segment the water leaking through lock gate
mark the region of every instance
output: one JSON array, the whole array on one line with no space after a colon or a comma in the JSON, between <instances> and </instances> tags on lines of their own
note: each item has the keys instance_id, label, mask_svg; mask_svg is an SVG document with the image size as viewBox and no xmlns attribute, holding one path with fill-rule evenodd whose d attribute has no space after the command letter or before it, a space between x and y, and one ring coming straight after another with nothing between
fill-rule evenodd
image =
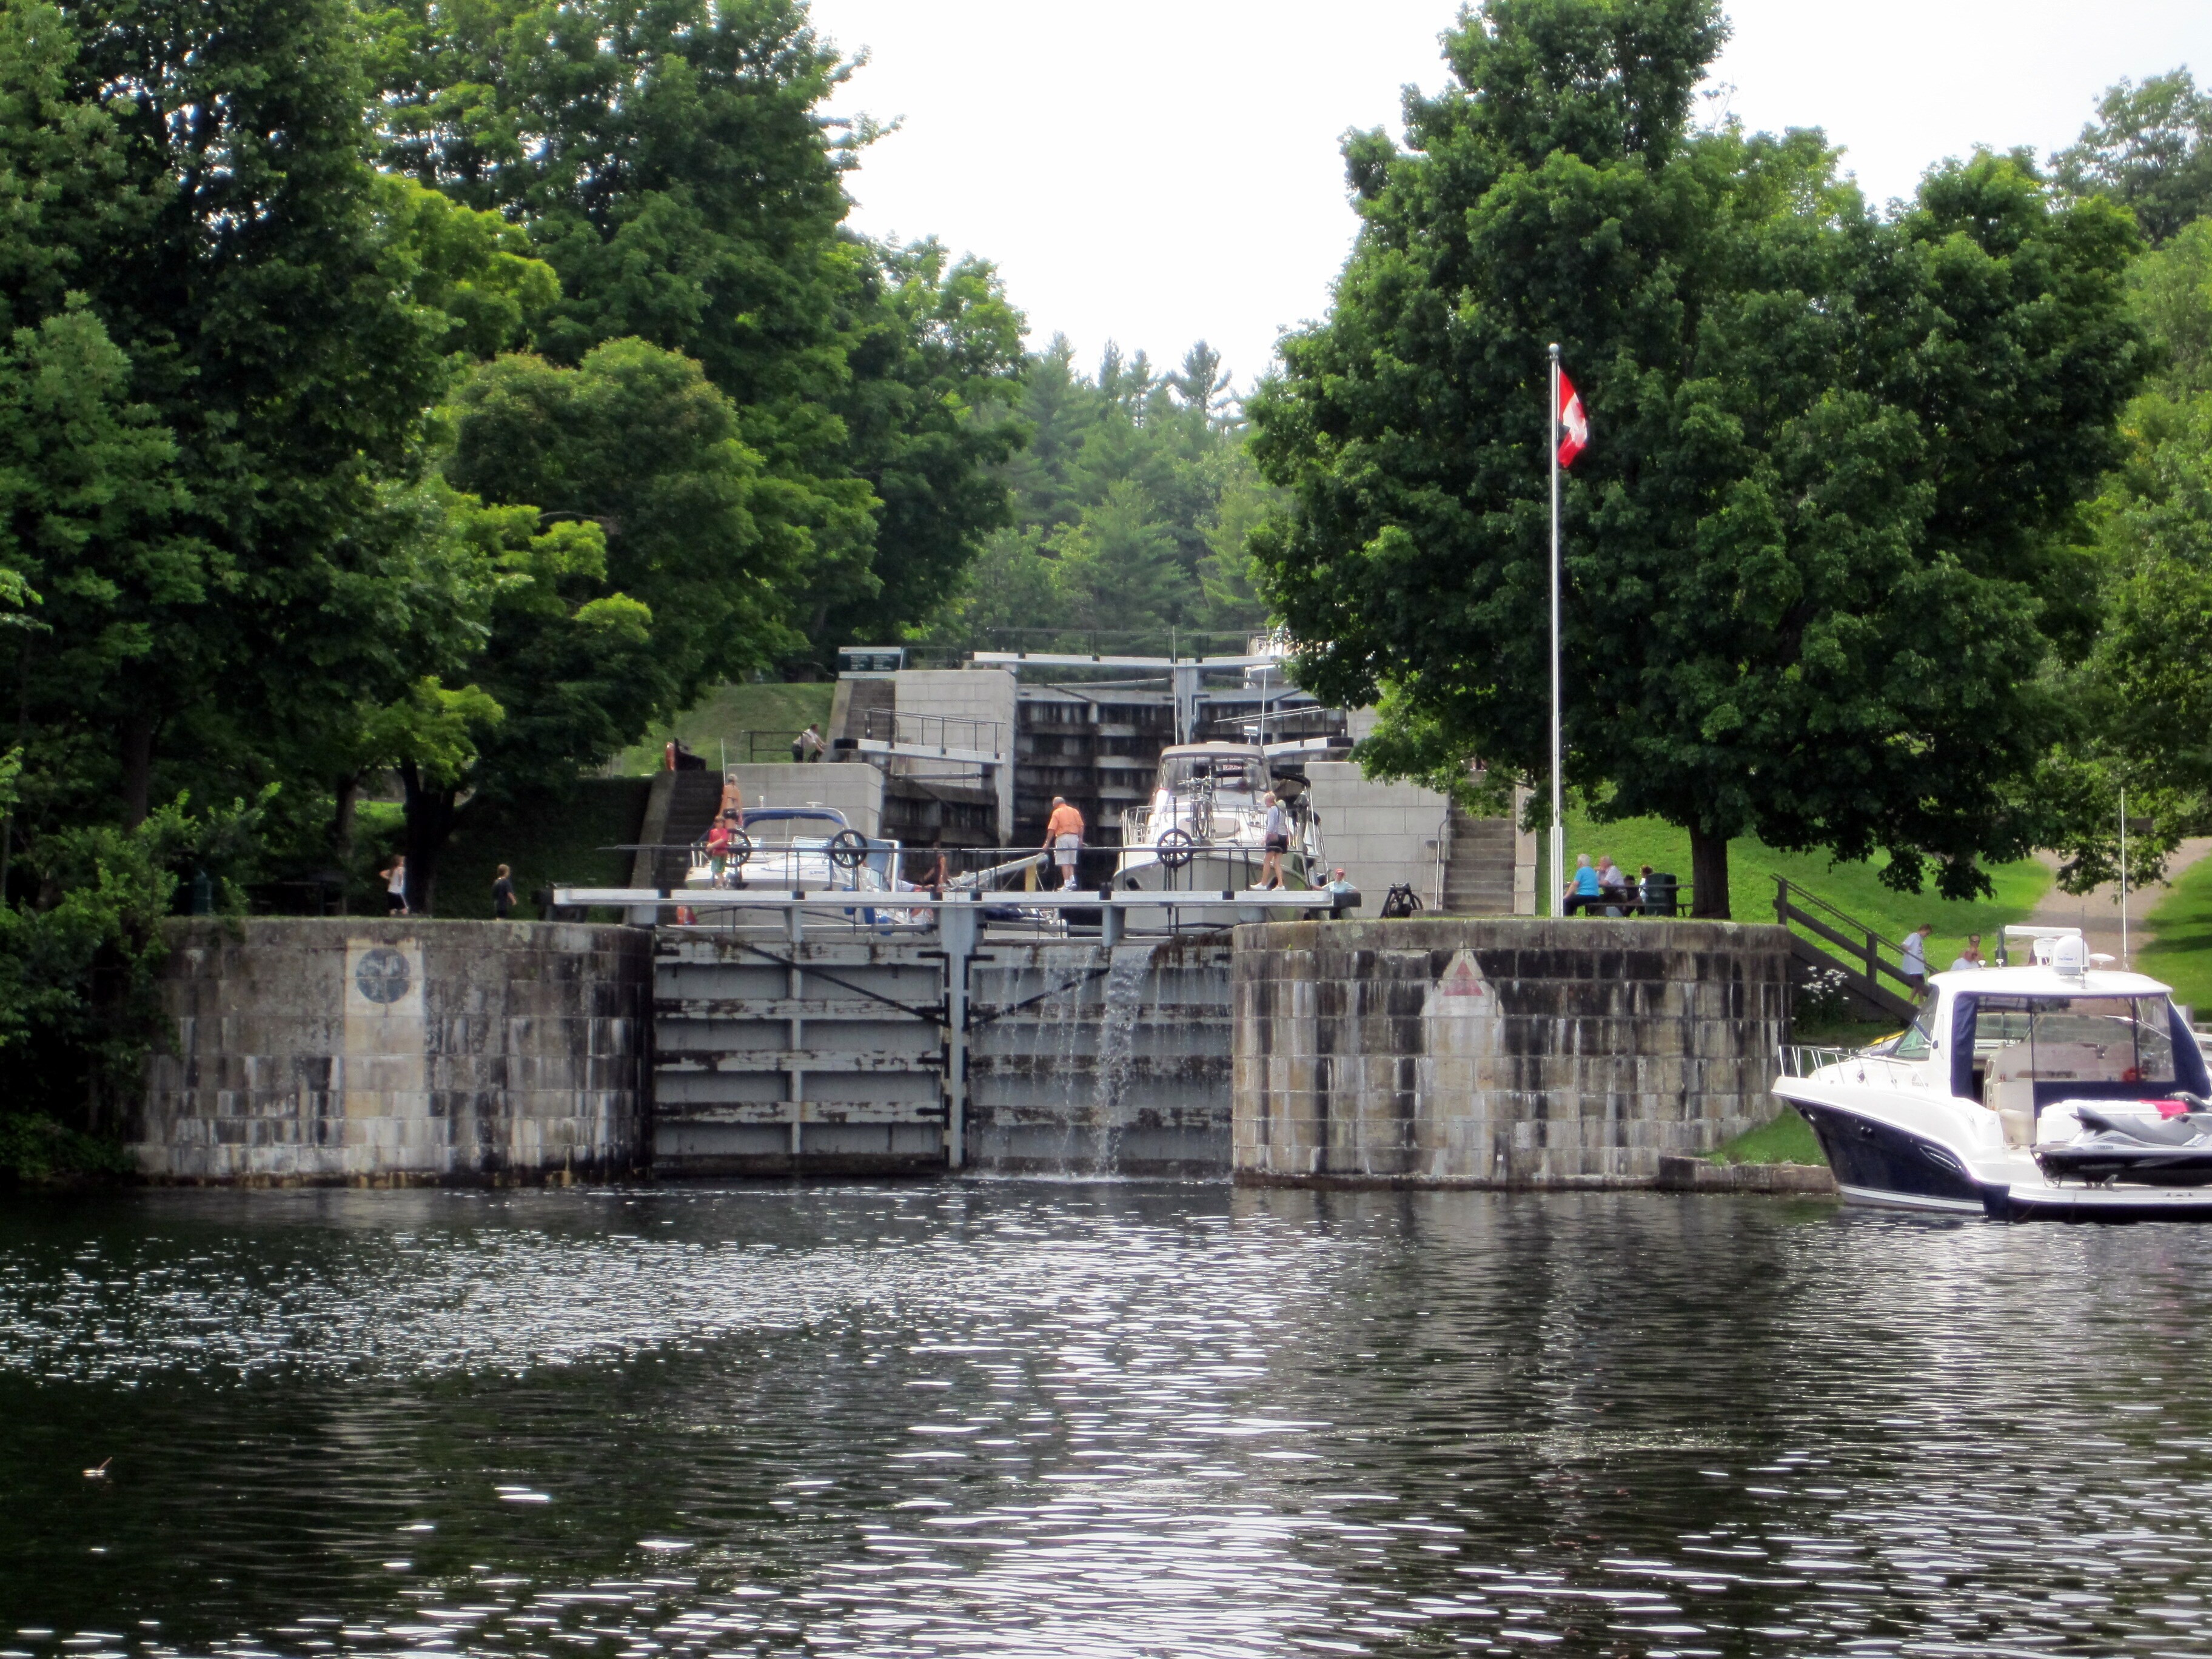
<instances>
[{"instance_id":1,"label":"water leaking through lock gate","mask_svg":"<svg viewBox=\"0 0 2212 1659\"><path fill-rule=\"evenodd\" d=\"M664 927L656 945L653 1170L665 1175L925 1173L954 1168L1012 1173L1224 1176L1231 1146L1231 981L1228 934L1184 934L1148 943L980 931L965 945L957 928L896 933L848 927L812 927L796 940L765 929Z\"/></svg>"}]
</instances>

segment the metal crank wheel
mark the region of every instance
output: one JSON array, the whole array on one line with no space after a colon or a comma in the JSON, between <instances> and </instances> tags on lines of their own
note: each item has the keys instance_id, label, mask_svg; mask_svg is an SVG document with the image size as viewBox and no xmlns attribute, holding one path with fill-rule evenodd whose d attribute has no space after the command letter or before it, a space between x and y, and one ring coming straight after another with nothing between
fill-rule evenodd
<instances>
[{"instance_id":1,"label":"metal crank wheel","mask_svg":"<svg viewBox=\"0 0 2212 1659\"><path fill-rule=\"evenodd\" d=\"M1179 871L1188 866L1194 859L1197 844L1190 835L1178 829L1170 829L1161 835L1156 845L1157 856L1163 866L1171 871Z\"/></svg>"},{"instance_id":2,"label":"metal crank wheel","mask_svg":"<svg viewBox=\"0 0 2212 1659\"><path fill-rule=\"evenodd\" d=\"M732 869L742 868L751 854L753 848L749 837L740 830L732 828L729 834L726 854Z\"/></svg>"},{"instance_id":3,"label":"metal crank wheel","mask_svg":"<svg viewBox=\"0 0 2212 1659\"><path fill-rule=\"evenodd\" d=\"M832 864L848 872L856 871L866 862L869 850L867 841L857 832L848 829L840 832L828 843L827 856Z\"/></svg>"}]
</instances>

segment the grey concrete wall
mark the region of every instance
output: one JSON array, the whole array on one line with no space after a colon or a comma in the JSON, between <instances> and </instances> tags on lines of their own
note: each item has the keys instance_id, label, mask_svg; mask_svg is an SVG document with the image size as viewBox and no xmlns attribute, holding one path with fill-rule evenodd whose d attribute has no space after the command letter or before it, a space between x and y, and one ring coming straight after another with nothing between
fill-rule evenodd
<instances>
[{"instance_id":1,"label":"grey concrete wall","mask_svg":"<svg viewBox=\"0 0 2212 1659\"><path fill-rule=\"evenodd\" d=\"M878 834L883 815L884 777L875 766L854 762L839 763L828 760L802 764L786 763L740 763L729 766L726 775L730 792L741 796L744 809L796 808L816 803L842 811L853 828L871 837Z\"/></svg>"},{"instance_id":2,"label":"grey concrete wall","mask_svg":"<svg viewBox=\"0 0 2212 1659\"><path fill-rule=\"evenodd\" d=\"M902 671L894 677L897 712L996 723L1006 763L988 769L988 779L978 775L980 769L939 762L894 758L892 764L910 773L939 778L970 779L993 790L998 798L999 843L1006 845L1011 835L1013 816L1014 784L1012 758L1016 747L1017 680L1012 671L998 668Z\"/></svg>"},{"instance_id":3,"label":"grey concrete wall","mask_svg":"<svg viewBox=\"0 0 2212 1659\"><path fill-rule=\"evenodd\" d=\"M1781 927L1710 922L1504 918L1273 925L1237 928L1235 960L1234 1165L1240 1180L1383 1180L1515 1186L1638 1183L1655 1179L1662 1154L1705 1152L1774 1115L1771 1089L1789 1008L1789 949Z\"/></svg>"},{"instance_id":4,"label":"grey concrete wall","mask_svg":"<svg viewBox=\"0 0 2212 1659\"><path fill-rule=\"evenodd\" d=\"M612 1176L639 1167L643 1152L651 939L635 929L571 924L307 919L175 922L161 988L174 1042L151 1058L137 1151L141 1171L155 1179L224 1182L477 1182Z\"/></svg>"},{"instance_id":5,"label":"grey concrete wall","mask_svg":"<svg viewBox=\"0 0 2212 1659\"><path fill-rule=\"evenodd\" d=\"M1357 763L1318 761L1305 767L1330 864L1345 866L1348 878L1361 892L1367 915L1374 915L1390 884L1405 882L1432 908L1438 903L1438 845L1449 805L1443 795L1414 784L1368 780Z\"/></svg>"}]
</instances>

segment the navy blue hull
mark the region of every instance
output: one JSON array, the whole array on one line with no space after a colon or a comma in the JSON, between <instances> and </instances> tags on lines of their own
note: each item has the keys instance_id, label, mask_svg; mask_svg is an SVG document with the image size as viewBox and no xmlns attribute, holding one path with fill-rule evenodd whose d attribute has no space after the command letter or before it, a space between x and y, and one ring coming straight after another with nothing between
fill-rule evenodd
<instances>
[{"instance_id":1,"label":"navy blue hull","mask_svg":"<svg viewBox=\"0 0 2212 1659\"><path fill-rule=\"evenodd\" d=\"M1985 1205L1985 1190L1948 1151L1902 1130L1832 1108L1792 1103L1813 1128L1839 1185L1891 1198L1901 1204Z\"/></svg>"},{"instance_id":2,"label":"navy blue hull","mask_svg":"<svg viewBox=\"0 0 2212 1659\"><path fill-rule=\"evenodd\" d=\"M1831 1107L1791 1103L1814 1129L1840 1187L1902 1206L1950 1209L1976 1206L1990 1218L2011 1221L2041 1219L2106 1224L2161 1221L2212 1222L2212 1189L2182 1197L2172 1188L2132 1200L2126 1186L2099 1185L2026 1191L1978 1182L1949 1151L1899 1128Z\"/></svg>"}]
</instances>

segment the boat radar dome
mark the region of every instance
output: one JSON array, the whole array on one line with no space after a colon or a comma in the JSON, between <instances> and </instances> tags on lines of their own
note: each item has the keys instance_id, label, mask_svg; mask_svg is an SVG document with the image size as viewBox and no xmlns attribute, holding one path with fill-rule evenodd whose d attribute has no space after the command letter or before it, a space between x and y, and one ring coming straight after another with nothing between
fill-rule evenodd
<instances>
[{"instance_id":1,"label":"boat radar dome","mask_svg":"<svg viewBox=\"0 0 2212 1659\"><path fill-rule=\"evenodd\" d=\"M2034 965L2052 967L2058 972L2078 977L2084 970L2087 947L2079 927L2018 925L2008 925L2002 929L2002 937L2008 943L2017 941L2027 945L2029 959ZM2058 952L2070 943L2072 954L2070 963L2062 963Z\"/></svg>"},{"instance_id":2,"label":"boat radar dome","mask_svg":"<svg viewBox=\"0 0 2212 1659\"><path fill-rule=\"evenodd\" d=\"M2076 933L2070 936L2059 938L2051 944L2051 965L2057 973L2066 977L2080 978L2087 969L2087 955L2084 939Z\"/></svg>"}]
</instances>

